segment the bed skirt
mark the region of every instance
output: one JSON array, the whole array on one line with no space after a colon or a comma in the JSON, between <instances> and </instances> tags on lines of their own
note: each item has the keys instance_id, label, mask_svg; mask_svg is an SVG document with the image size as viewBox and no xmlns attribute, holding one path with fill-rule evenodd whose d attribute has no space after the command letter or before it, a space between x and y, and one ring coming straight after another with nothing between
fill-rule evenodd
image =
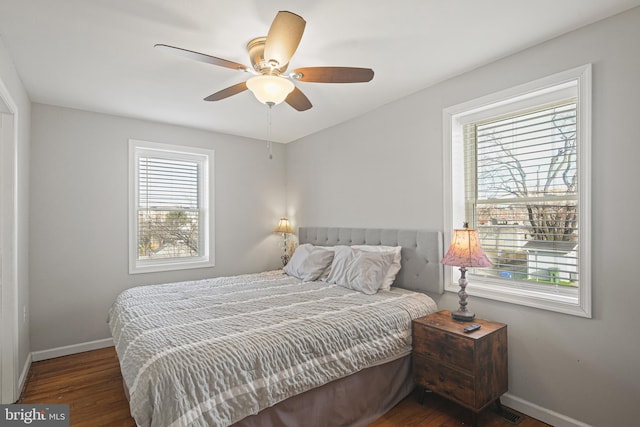
<instances>
[{"instance_id":1,"label":"bed skirt","mask_svg":"<svg viewBox=\"0 0 640 427\"><path fill-rule=\"evenodd\" d=\"M414 387L411 371L411 356L407 355L399 359L380 365L367 368L357 373L337 380L287 399L254 415L247 417L232 425L232 427L290 427L294 426L317 427L350 426L357 427L366 426L380 417L411 393Z\"/></svg>"}]
</instances>

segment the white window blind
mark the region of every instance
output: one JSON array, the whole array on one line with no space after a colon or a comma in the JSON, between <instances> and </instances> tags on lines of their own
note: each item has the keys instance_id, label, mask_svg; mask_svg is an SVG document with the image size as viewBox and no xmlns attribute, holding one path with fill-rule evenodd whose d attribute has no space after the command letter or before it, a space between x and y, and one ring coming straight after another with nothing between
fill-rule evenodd
<instances>
[{"instance_id":1,"label":"white window blind","mask_svg":"<svg viewBox=\"0 0 640 427\"><path fill-rule=\"evenodd\" d=\"M211 233L209 228L211 211L210 182L213 151L186 147L130 140L131 170L131 201L132 209L130 223L130 273L161 271L188 268L195 268L214 265L210 251Z\"/></svg>"},{"instance_id":2,"label":"white window blind","mask_svg":"<svg viewBox=\"0 0 640 427\"><path fill-rule=\"evenodd\" d=\"M533 111L465 125L466 205L467 215L479 230L482 245L494 264L493 269L476 269L475 274L490 275L507 279L547 284L577 287L579 283L578 266L578 209L576 123L576 104L574 100L558 105L546 106Z\"/></svg>"},{"instance_id":3,"label":"white window blind","mask_svg":"<svg viewBox=\"0 0 640 427\"><path fill-rule=\"evenodd\" d=\"M200 204L199 178L201 166L199 162L160 157L147 154L138 156L138 180L139 184L138 197L138 259L177 258L200 256L199 232Z\"/></svg>"}]
</instances>

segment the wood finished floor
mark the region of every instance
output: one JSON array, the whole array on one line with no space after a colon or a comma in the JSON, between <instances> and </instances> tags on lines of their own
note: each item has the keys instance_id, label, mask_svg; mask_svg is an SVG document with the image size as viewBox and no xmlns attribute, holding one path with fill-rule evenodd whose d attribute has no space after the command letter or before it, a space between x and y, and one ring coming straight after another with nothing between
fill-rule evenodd
<instances>
[{"instance_id":1,"label":"wood finished floor","mask_svg":"<svg viewBox=\"0 0 640 427\"><path fill-rule=\"evenodd\" d=\"M122 379L114 347L33 363L19 403L70 404L70 426L112 426L133 427L135 424L129 413L129 407L123 390ZM372 424L371 427L430 427L466 426L471 425L472 417L470 412L436 395L428 394L423 406L419 404L413 395L409 396L381 418ZM509 427L515 425L502 418L489 409L479 415L479 427ZM523 415L518 425L522 427L542 427L548 425Z\"/></svg>"}]
</instances>

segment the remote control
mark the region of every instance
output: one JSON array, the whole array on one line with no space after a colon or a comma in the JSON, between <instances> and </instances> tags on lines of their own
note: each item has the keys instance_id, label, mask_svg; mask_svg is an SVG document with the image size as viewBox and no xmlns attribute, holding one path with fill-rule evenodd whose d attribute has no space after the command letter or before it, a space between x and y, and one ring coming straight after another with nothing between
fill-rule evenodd
<instances>
[{"instance_id":1,"label":"remote control","mask_svg":"<svg viewBox=\"0 0 640 427\"><path fill-rule=\"evenodd\" d=\"M464 328L464 332L467 333L469 333L477 330L481 328L481 325L477 324L473 324Z\"/></svg>"}]
</instances>

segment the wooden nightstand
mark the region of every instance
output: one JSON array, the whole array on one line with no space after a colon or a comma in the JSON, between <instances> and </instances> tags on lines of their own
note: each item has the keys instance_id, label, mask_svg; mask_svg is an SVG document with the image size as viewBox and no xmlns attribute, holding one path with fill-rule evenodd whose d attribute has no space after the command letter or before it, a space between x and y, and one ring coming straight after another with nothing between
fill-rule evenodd
<instances>
[{"instance_id":1,"label":"wooden nightstand","mask_svg":"<svg viewBox=\"0 0 640 427\"><path fill-rule=\"evenodd\" d=\"M469 322L462 322L452 319L450 311L444 310L415 320L412 325L413 343L412 363L415 382L419 385L443 396L473 411L475 426L478 413L495 401L501 410L499 397L508 390L507 325L500 323L479 319ZM482 325L479 330L469 333L464 333L463 328L474 323Z\"/></svg>"}]
</instances>

